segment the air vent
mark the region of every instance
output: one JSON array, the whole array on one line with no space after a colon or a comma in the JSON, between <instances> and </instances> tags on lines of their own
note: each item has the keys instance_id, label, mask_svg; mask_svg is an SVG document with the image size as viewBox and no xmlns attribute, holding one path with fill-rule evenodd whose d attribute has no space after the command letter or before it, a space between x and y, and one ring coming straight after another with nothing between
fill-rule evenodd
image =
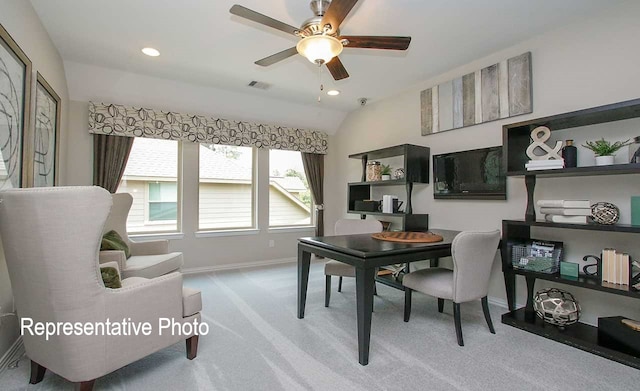
<instances>
[{"instance_id":1,"label":"air vent","mask_svg":"<svg viewBox=\"0 0 640 391\"><path fill-rule=\"evenodd\" d=\"M256 81L255 80L248 83L248 85L249 87L265 90L269 89L272 86L269 84L264 82Z\"/></svg>"}]
</instances>

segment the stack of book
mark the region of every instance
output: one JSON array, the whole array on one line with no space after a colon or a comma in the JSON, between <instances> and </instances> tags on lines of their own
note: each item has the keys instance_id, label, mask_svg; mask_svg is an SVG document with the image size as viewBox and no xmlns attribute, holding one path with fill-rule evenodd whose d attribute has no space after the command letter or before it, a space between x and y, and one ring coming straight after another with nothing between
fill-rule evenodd
<instances>
[{"instance_id":1,"label":"stack of book","mask_svg":"<svg viewBox=\"0 0 640 391\"><path fill-rule=\"evenodd\" d=\"M587 224L588 220L588 216L591 216L590 202L587 200L540 200L536 203L540 208L540 213L544 215L546 221L558 223L583 224Z\"/></svg>"},{"instance_id":2,"label":"stack of book","mask_svg":"<svg viewBox=\"0 0 640 391\"><path fill-rule=\"evenodd\" d=\"M629 285L631 277L631 263L629 254L618 252L614 249L607 248L602 251L602 268L601 270L602 282L607 282L611 284L622 285Z\"/></svg>"},{"instance_id":3,"label":"stack of book","mask_svg":"<svg viewBox=\"0 0 640 391\"><path fill-rule=\"evenodd\" d=\"M531 160L525 164L525 168L529 171L542 170L555 169L559 169L564 168L564 159L551 159L547 160Z\"/></svg>"}]
</instances>

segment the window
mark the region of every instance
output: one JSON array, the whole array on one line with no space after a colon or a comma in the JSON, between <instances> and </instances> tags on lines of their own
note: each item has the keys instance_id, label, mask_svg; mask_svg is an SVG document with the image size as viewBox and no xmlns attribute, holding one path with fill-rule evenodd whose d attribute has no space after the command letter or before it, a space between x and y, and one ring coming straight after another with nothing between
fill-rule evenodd
<instances>
[{"instance_id":1,"label":"window","mask_svg":"<svg viewBox=\"0 0 640 391\"><path fill-rule=\"evenodd\" d=\"M177 184L174 182L156 182L148 184L149 190L149 221L156 221L177 220Z\"/></svg>"},{"instance_id":2,"label":"window","mask_svg":"<svg viewBox=\"0 0 640 391\"><path fill-rule=\"evenodd\" d=\"M199 150L199 221L198 225L200 230L244 229L255 227L255 220L254 149L250 147L231 146L208 144L201 144Z\"/></svg>"},{"instance_id":3,"label":"window","mask_svg":"<svg viewBox=\"0 0 640 391\"><path fill-rule=\"evenodd\" d=\"M176 141L145 138L135 138L123 177L117 192L127 192L133 195L133 203L127 219L127 229L129 233L145 233L177 231L179 226L178 202L179 198L178 173L178 149L179 143Z\"/></svg>"},{"instance_id":4,"label":"window","mask_svg":"<svg viewBox=\"0 0 640 391\"><path fill-rule=\"evenodd\" d=\"M296 151L269 150L269 168L270 172L269 185L269 227L300 226L307 226L312 224L312 200L304 170L301 153Z\"/></svg>"}]
</instances>

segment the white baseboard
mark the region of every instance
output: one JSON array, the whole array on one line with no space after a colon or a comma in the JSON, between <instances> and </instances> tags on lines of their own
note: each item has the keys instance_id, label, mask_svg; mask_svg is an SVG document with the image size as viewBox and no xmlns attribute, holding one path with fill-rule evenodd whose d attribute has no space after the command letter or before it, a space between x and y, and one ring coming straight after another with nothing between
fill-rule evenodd
<instances>
[{"instance_id":1,"label":"white baseboard","mask_svg":"<svg viewBox=\"0 0 640 391\"><path fill-rule=\"evenodd\" d=\"M24 348L23 343L22 336L19 336L16 340L0 359L0 377L2 376L3 372L7 369L8 365L19 358L22 353Z\"/></svg>"},{"instance_id":2,"label":"white baseboard","mask_svg":"<svg viewBox=\"0 0 640 391\"><path fill-rule=\"evenodd\" d=\"M488 296L488 301L489 303L503 308L508 309L508 305L507 301L501 298L489 297ZM516 301L515 308L520 308L525 306L527 304L523 303L520 303Z\"/></svg>"},{"instance_id":3,"label":"white baseboard","mask_svg":"<svg viewBox=\"0 0 640 391\"><path fill-rule=\"evenodd\" d=\"M297 262L297 258L293 257L280 259L258 261L241 263L226 264L220 265L215 265L202 267L188 268L184 268L181 270L182 274L188 274L205 273L225 270L229 270L247 268L263 266L275 265L289 263L293 263Z\"/></svg>"}]
</instances>

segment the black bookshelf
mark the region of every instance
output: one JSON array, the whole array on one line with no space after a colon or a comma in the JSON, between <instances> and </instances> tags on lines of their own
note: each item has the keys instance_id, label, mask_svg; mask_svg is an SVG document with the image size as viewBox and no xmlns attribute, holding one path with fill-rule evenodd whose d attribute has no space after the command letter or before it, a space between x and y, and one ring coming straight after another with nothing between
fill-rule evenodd
<instances>
[{"instance_id":1,"label":"black bookshelf","mask_svg":"<svg viewBox=\"0 0 640 391\"><path fill-rule=\"evenodd\" d=\"M536 316L535 313L528 312L524 307L517 310L506 313L502 315L502 323L530 332L535 334L591 353L635 368L640 370L640 358L626 353L619 350L614 346L609 344L599 336L597 327L578 322L563 329L547 324Z\"/></svg>"},{"instance_id":2,"label":"black bookshelf","mask_svg":"<svg viewBox=\"0 0 640 391\"><path fill-rule=\"evenodd\" d=\"M508 176L523 176L527 192L527 206L523 220L502 220L502 265L508 304L510 312L502 316L503 323L607 358L640 369L640 357L628 354L624 347L611 345L605 337L599 338L597 327L579 323L567 326L564 330L548 324L538 318L533 310L533 300L536 280L543 280L640 300L640 292L633 287L603 283L597 278L582 276L575 278L566 278L557 274L548 274L512 268L510 243L531 239L531 227L595 231L611 233L640 234L640 226L624 224L604 225L594 223L584 224L572 224L538 221L534 212L536 178L633 174L640 174L640 164L623 164L569 168L554 170L526 171L525 164L528 160L526 150L530 143L530 132L538 126L546 126L553 132L576 127L599 124L640 117L640 99L629 101L526 121L503 126L503 157ZM516 274L523 276L527 287L527 302L525 308L515 309ZM553 236L545 235L546 239L553 240Z\"/></svg>"},{"instance_id":3,"label":"black bookshelf","mask_svg":"<svg viewBox=\"0 0 640 391\"><path fill-rule=\"evenodd\" d=\"M349 155L349 158L358 159L362 161L362 177L360 182L348 183L347 192L348 196L347 213L360 214L363 219L368 215L378 216L397 217L401 218L402 231L428 231L428 214L414 214L412 208L412 195L414 183L420 183L425 184L429 183L430 165L430 148L426 147L408 144L403 144L386 148L358 153ZM387 213L355 210L356 201L370 200L372 188L381 186L404 186L407 199L404 206L405 213ZM402 156L405 178L380 181L366 181L366 170L367 162L371 160L388 158Z\"/></svg>"}]
</instances>

